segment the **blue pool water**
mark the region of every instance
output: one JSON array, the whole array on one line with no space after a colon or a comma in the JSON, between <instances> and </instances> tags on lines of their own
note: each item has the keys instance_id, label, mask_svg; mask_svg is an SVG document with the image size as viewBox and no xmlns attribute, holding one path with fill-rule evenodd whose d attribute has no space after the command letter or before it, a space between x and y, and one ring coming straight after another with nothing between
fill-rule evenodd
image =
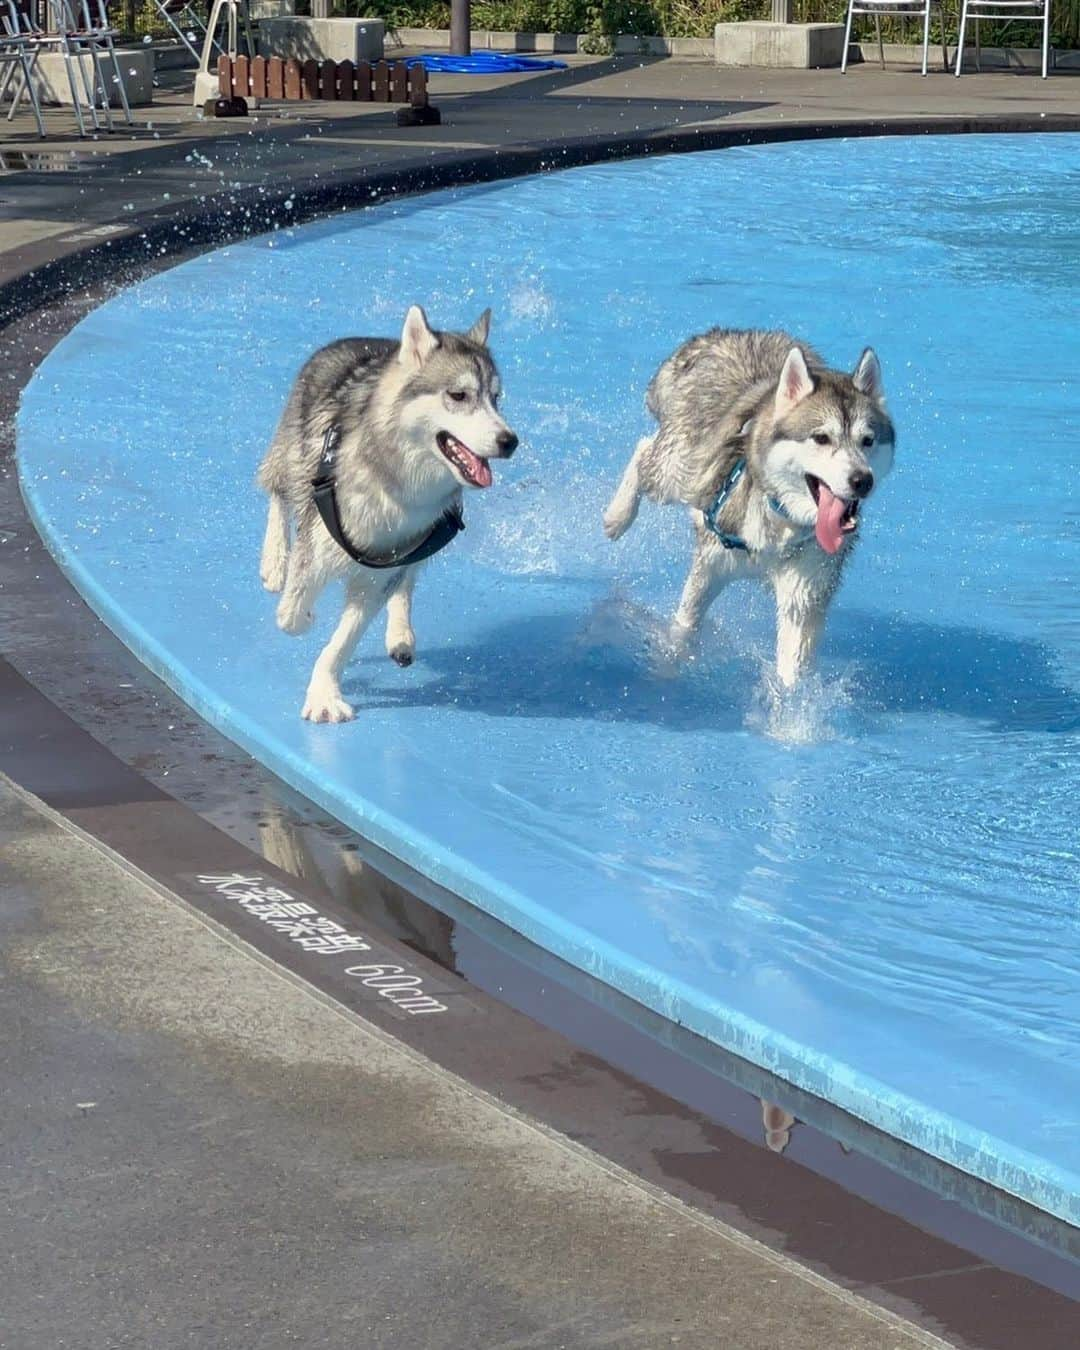
<instances>
[{"instance_id":1,"label":"blue pool water","mask_svg":"<svg viewBox=\"0 0 1080 1350\"><path fill-rule=\"evenodd\" d=\"M892 1132L1063 1217L1080 1220L1080 828L1080 502L1076 372L1080 363L1080 136L1029 136L803 143L619 164L412 199L222 249L135 286L88 316L48 358L25 395L18 430L24 490L50 545L105 620L199 710L332 812L432 878L638 1000ZM310 665L337 615L327 595L314 633L299 641L279 634L256 572L264 505L251 480L295 371L312 348L344 333L395 333L414 299L442 326L465 325L491 303L508 413L524 444L487 494L469 497L467 534L425 572L415 607L421 659L406 673L390 665L373 630L345 683L361 715L345 727L311 727L297 717ZM764 694L773 623L766 594L734 589L717 604L700 659L672 677L654 639L675 600L687 560L688 526L681 512L644 507L637 527L615 546L603 539L598 517L646 420L641 397L653 368L683 337L716 323L788 327L849 368L867 341L879 350L900 442L895 472L866 508L861 544L828 624L819 673L780 710Z\"/></svg>"}]
</instances>

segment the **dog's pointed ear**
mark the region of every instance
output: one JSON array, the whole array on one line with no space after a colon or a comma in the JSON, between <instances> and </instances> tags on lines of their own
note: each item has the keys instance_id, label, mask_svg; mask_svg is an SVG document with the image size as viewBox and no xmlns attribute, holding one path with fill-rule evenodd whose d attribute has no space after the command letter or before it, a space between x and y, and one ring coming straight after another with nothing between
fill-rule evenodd
<instances>
[{"instance_id":1,"label":"dog's pointed ear","mask_svg":"<svg viewBox=\"0 0 1080 1350\"><path fill-rule=\"evenodd\" d=\"M487 346L492 313L491 309L487 308L468 331L466 335L468 340L480 346Z\"/></svg>"},{"instance_id":2,"label":"dog's pointed ear","mask_svg":"<svg viewBox=\"0 0 1080 1350\"><path fill-rule=\"evenodd\" d=\"M788 354L781 372L776 391L775 402L775 416L778 420L814 391L814 384L801 349L794 346Z\"/></svg>"},{"instance_id":3,"label":"dog's pointed ear","mask_svg":"<svg viewBox=\"0 0 1080 1350\"><path fill-rule=\"evenodd\" d=\"M399 360L403 365L412 368L420 368L439 344L439 339L430 327L424 310L418 305L413 305L407 312L402 332Z\"/></svg>"},{"instance_id":4,"label":"dog's pointed ear","mask_svg":"<svg viewBox=\"0 0 1080 1350\"><path fill-rule=\"evenodd\" d=\"M852 376L855 387L872 399L879 400L883 397L883 380L880 362L872 348L867 347L863 352Z\"/></svg>"}]
</instances>

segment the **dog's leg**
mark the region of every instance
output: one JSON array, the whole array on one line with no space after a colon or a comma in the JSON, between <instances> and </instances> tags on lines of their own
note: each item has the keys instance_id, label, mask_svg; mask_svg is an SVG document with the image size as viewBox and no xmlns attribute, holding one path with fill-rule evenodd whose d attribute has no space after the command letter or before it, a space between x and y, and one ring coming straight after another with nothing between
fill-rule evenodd
<instances>
[{"instance_id":1,"label":"dog's leg","mask_svg":"<svg viewBox=\"0 0 1080 1350\"><path fill-rule=\"evenodd\" d=\"M310 628L314 618L313 607L315 600L327 579L319 565L310 531L301 527L289 553L284 589L277 607L276 620L282 631L295 635L306 633Z\"/></svg>"},{"instance_id":2,"label":"dog's leg","mask_svg":"<svg viewBox=\"0 0 1080 1350\"><path fill-rule=\"evenodd\" d=\"M789 689L795 686L812 661L822 632L829 595L797 568L789 567L777 571L773 576L777 613L776 669L780 684Z\"/></svg>"},{"instance_id":3,"label":"dog's leg","mask_svg":"<svg viewBox=\"0 0 1080 1350\"><path fill-rule=\"evenodd\" d=\"M363 632L385 602L386 592L382 587L373 585L365 578L359 582L351 581L347 589L345 610L335 632L315 662L301 714L303 718L315 722L337 723L353 720L355 710L344 700L340 687L340 677Z\"/></svg>"},{"instance_id":4,"label":"dog's leg","mask_svg":"<svg viewBox=\"0 0 1080 1350\"><path fill-rule=\"evenodd\" d=\"M412 664L415 656L415 635L411 623L411 602L416 579L417 567L410 567L405 570L387 601L387 624L385 642L387 654L398 665L404 668Z\"/></svg>"},{"instance_id":5,"label":"dog's leg","mask_svg":"<svg viewBox=\"0 0 1080 1350\"><path fill-rule=\"evenodd\" d=\"M653 437L645 437L640 440L625 470L619 486L604 513L603 520L604 533L613 541L621 537L636 519L641 499L641 492L639 463L641 455L652 443Z\"/></svg>"},{"instance_id":6,"label":"dog's leg","mask_svg":"<svg viewBox=\"0 0 1080 1350\"><path fill-rule=\"evenodd\" d=\"M733 571L728 558L718 554L718 547L699 541L696 545L692 563L670 630L670 640L678 655L683 655L687 652L694 636L698 633L709 608L725 585L732 579Z\"/></svg>"},{"instance_id":7,"label":"dog's leg","mask_svg":"<svg viewBox=\"0 0 1080 1350\"><path fill-rule=\"evenodd\" d=\"M268 515L261 556L260 575L265 589L271 592L280 592L285 583L289 552L289 524L288 511L284 498L275 492L270 494Z\"/></svg>"}]
</instances>

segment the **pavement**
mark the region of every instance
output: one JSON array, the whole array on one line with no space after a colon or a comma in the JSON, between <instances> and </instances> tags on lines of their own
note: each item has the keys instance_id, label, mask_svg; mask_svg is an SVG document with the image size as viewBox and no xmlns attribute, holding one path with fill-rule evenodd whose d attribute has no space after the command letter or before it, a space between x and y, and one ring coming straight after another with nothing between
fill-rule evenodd
<instances>
[{"instance_id":1,"label":"pavement","mask_svg":"<svg viewBox=\"0 0 1080 1350\"><path fill-rule=\"evenodd\" d=\"M659 1346L735 1350L897 1350L943 1343L730 1229L665 1196L585 1149L515 1114L203 922L173 897L159 893L56 816L0 779L0 1009L6 1033L0 1042L0 1156L8 1205L0 1341L5 1350L108 1350L123 1346L243 1350L299 1346L443 1350L658 1350Z\"/></svg>"},{"instance_id":2,"label":"pavement","mask_svg":"<svg viewBox=\"0 0 1080 1350\"><path fill-rule=\"evenodd\" d=\"M668 1345L736 1350L882 1350L944 1343L497 1101L203 919L42 805L0 779L0 1005L3 1017L0 1153L8 1199L6 1273L0 1288L0 1350L290 1346L510 1350L649 1350ZM134 132L78 141L69 113L48 110L49 141L38 143L24 113L4 125L0 145L0 284L25 287L29 274L164 223L235 211L234 230L262 196L279 222L303 216L321 184L346 184L353 204L388 174L419 175L480 159L509 166L539 149L551 167L590 147L669 146L674 136L747 135L813 125L907 124L914 120L1061 125L1079 112L1080 84L1065 76L931 74L857 66L848 73L735 70L682 60L570 58L567 72L479 79L433 76L431 95L444 117L440 128L399 129L385 108L315 104L263 109L242 122L196 118L186 74L164 74L152 109L137 110Z\"/></svg>"}]
</instances>

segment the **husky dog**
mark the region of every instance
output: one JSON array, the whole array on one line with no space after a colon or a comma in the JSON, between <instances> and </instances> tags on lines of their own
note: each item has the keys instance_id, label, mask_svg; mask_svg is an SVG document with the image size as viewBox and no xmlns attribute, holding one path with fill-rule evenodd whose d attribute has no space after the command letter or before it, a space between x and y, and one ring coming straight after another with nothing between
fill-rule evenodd
<instances>
[{"instance_id":1,"label":"husky dog","mask_svg":"<svg viewBox=\"0 0 1080 1350\"><path fill-rule=\"evenodd\" d=\"M662 364L648 387L647 405L660 427L640 441L602 521L608 538L618 539L635 520L642 494L662 503L680 502L691 506L696 539L692 564L670 632L675 652L684 654L717 594L731 580L756 576L772 583L777 605L776 672L783 687L793 687L813 657L829 601L837 587L858 525L860 504L892 467L895 431L884 406L880 365L872 349L865 349L852 375L830 370L810 347L781 332L716 329L689 340Z\"/></svg>"},{"instance_id":2,"label":"husky dog","mask_svg":"<svg viewBox=\"0 0 1080 1350\"><path fill-rule=\"evenodd\" d=\"M270 498L260 573L267 591L282 592L276 620L283 631L298 635L311 627L315 599L330 580L345 580L345 609L337 629L314 665L301 715L314 722L343 722L355 716L340 689L341 674L363 631L385 604L388 612L386 651L399 666L411 665L416 650L410 607L419 564L426 543L438 536L447 543L459 527L462 488L486 489L493 481L489 459L510 457L519 441L497 410L501 382L488 346L490 309L464 334L433 332L421 307L410 307L399 339L342 339L316 352L300 371L257 479ZM330 482L337 530L335 535L312 486L317 479ZM290 545L290 523L295 522L295 538Z\"/></svg>"}]
</instances>

